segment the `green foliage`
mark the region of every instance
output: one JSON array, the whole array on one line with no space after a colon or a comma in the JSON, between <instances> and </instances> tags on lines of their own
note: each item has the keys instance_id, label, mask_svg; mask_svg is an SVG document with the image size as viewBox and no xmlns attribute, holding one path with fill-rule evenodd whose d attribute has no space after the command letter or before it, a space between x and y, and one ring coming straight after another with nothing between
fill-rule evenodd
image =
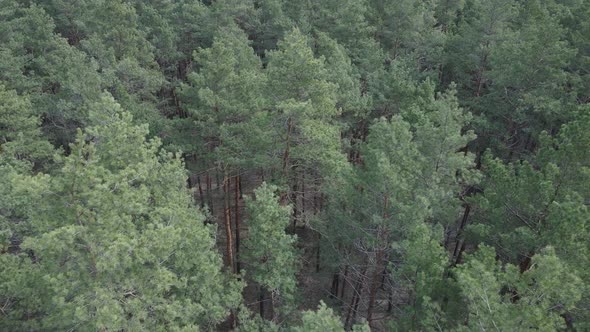
<instances>
[{"instance_id":1,"label":"green foliage","mask_svg":"<svg viewBox=\"0 0 590 332\"><path fill-rule=\"evenodd\" d=\"M31 178L31 173L51 168L51 158L54 151L51 145L42 135L39 125L39 118L33 113L32 106L28 98L19 95L13 90L6 90L4 86L0 84L0 240L0 252L11 250L20 243L24 234L28 234L27 214L32 210L35 203L40 198L36 191L42 191L44 187L42 176Z\"/></svg>"},{"instance_id":2,"label":"green foliage","mask_svg":"<svg viewBox=\"0 0 590 332\"><path fill-rule=\"evenodd\" d=\"M214 241L201 213L192 205L190 196L185 188L185 174L180 160L168 154L159 153L160 140L146 140L147 126L131 126L131 117L115 104L111 107L117 111L101 125L89 128L84 133L80 132L69 156L59 156L56 161L62 168L46 179L47 183L35 210L28 211L33 234L25 238L21 246L30 256L10 259L12 265L35 272L31 275L21 272L25 279L8 285L9 302L17 302L12 318L31 317L24 326L33 329L152 329L156 330L211 326L224 319L230 308L236 306L240 285L221 274L221 258L213 251ZM26 292L37 292L37 301L30 305ZM18 293L14 287L21 285L31 286ZM39 282L30 282L29 277L38 278ZM7 325L17 323L7 319Z\"/></svg>"},{"instance_id":3,"label":"green foliage","mask_svg":"<svg viewBox=\"0 0 590 332\"><path fill-rule=\"evenodd\" d=\"M584 114L577 120L563 126L559 135L553 139L546 135L542 137L543 145L535 158L528 162L505 164L499 160L487 157L484 163L487 175L485 193L476 201L485 212L481 215L482 219L474 229L481 233L482 238L489 236L488 241L506 249L506 254L516 260L515 255L526 256L528 252L550 244L556 245L562 241L561 236L576 236L579 240L587 235L584 224L581 220L586 213L585 202L588 196L588 170L590 159L585 151L589 141L587 130L583 129L588 123L588 116ZM572 224L564 224L562 209L576 209L577 213L568 214L567 218ZM563 245L580 242L565 241Z\"/></svg>"},{"instance_id":4,"label":"green foliage","mask_svg":"<svg viewBox=\"0 0 590 332\"><path fill-rule=\"evenodd\" d=\"M588 226L590 194L590 2L582 0L333 0L311 1L261 0L2 0L0 8L0 330L205 330L235 328L248 331L369 329L368 325L350 326L366 317L372 329L415 330L590 330L590 231ZM245 271L242 283L221 272L221 259L214 247L233 246ZM317 311L302 311L324 298L327 275L332 276L331 298L344 306L333 311L322 303ZM236 243L213 237L221 206ZM253 287L272 309L253 318ZM235 178L235 200L221 190L221 176ZM193 198L208 204L210 214L194 208ZM294 306L298 286L310 296ZM253 199L239 200L266 180ZM363 282L363 292L352 292L351 287ZM286 234L288 225L302 237ZM334 313L341 310L346 327ZM186 157L186 165L174 152Z\"/></svg>"},{"instance_id":5,"label":"green foliage","mask_svg":"<svg viewBox=\"0 0 590 332\"><path fill-rule=\"evenodd\" d=\"M339 167L343 160L340 150L339 134L338 129L334 122L340 111L336 106L336 93L337 85L329 81L323 57L316 58L308 44L308 40L298 29L294 29L278 44L279 50L270 52L267 70L267 92L269 96L269 105L273 110L273 123L287 123L277 129L278 137L274 138L275 142L289 150L286 161L287 168L291 167L291 160L295 160L304 168L308 168L310 172L328 173Z\"/></svg>"},{"instance_id":6,"label":"green foliage","mask_svg":"<svg viewBox=\"0 0 590 332\"><path fill-rule=\"evenodd\" d=\"M361 93L360 81L360 77L346 52L346 48L342 46L332 39L325 33L319 33L315 41L315 45L316 53L325 59L324 65L327 72L327 80L337 85L336 98L336 107L342 109L343 114L350 114L357 117L364 116L368 107L368 98Z\"/></svg>"},{"instance_id":7,"label":"green foliage","mask_svg":"<svg viewBox=\"0 0 590 332\"><path fill-rule=\"evenodd\" d=\"M76 126L86 123L84 107L98 98L102 85L102 81L97 72L98 66L83 53L68 45L65 39L54 33L55 26L51 18L39 6L22 7L15 4L2 9L0 13L0 60L0 79L6 83L9 89L14 89L20 94L29 94L34 114L38 116L43 115L47 118L45 125L50 133L49 138L60 145L67 145L75 134Z\"/></svg>"},{"instance_id":8,"label":"green foliage","mask_svg":"<svg viewBox=\"0 0 590 332\"><path fill-rule=\"evenodd\" d=\"M445 293L445 288L448 288L447 281L443 279L445 269L448 263L447 255L440 243L441 234L435 234L424 222L416 225L411 225L412 229L408 231L407 238L393 245L400 256L404 258L404 264L394 271L395 277L405 281L401 283L413 292L411 305L405 308L402 316L394 324L393 328L397 330L440 330L446 325L445 316L440 307Z\"/></svg>"},{"instance_id":9,"label":"green foliage","mask_svg":"<svg viewBox=\"0 0 590 332\"><path fill-rule=\"evenodd\" d=\"M390 120L382 119L374 123L370 128L366 143L361 150L363 164L341 175L342 179L336 180L328 217L336 222L324 226L332 244L336 243L341 256L347 257L343 264L351 264L351 259L341 253L365 256L369 262L375 259L372 253L383 251L388 258L386 264L400 284L411 291L410 302L394 328L401 330L414 330L427 329L446 324L440 306L446 286L443 273L449 261L442 245L442 227L450 224L458 214L460 205L457 196L464 184L473 182L477 178L472 174L473 156L458 151L474 138L472 132L462 132L471 117L458 106L456 97L453 91L433 97L430 89L431 96L423 99ZM374 269L380 272L378 264Z\"/></svg>"},{"instance_id":10,"label":"green foliage","mask_svg":"<svg viewBox=\"0 0 590 332\"><path fill-rule=\"evenodd\" d=\"M199 71L189 74L190 86L184 86L182 92L183 99L196 125L196 129L202 141L210 141L208 146L194 151L205 157L211 151L211 146L215 147L215 155L210 157L214 161L230 167L251 166L268 163L265 159L257 160L256 156L265 157L257 151L267 149L267 135L263 130L267 115L262 112L265 102L261 92L265 82L265 77L262 72L261 63L250 46L245 34L236 27L232 26L217 33L211 48L196 50L195 61L200 67ZM190 151L195 148L194 142L190 141L188 146L180 145L184 151Z\"/></svg>"},{"instance_id":11,"label":"green foliage","mask_svg":"<svg viewBox=\"0 0 590 332\"><path fill-rule=\"evenodd\" d=\"M533 264L530 270L521 273L517 267L509 264L503 267L494 259L494 251L491 247L482 246L477 252L468 258L466 263L456 271L458 280L469 307L468 325L460 330L466 331L475 329L514 330L532 330L553 331L565 328L565 323L560 314L570 310L581 297L579 290L582 285L581 280L573 274L569 270L556 256L552 248L547 248L533 258Z\"/></svg>"},{"instance_id":12,"label":"green foliage","mask_svg":"<svg viewBox=\"0 0 590 332\"><path fill-rule=\"evenodd\" d=\"M245 255L249 263L246 267L247 273L255 282L264 287L269 291L278 293L278 296L284 299L288 302L292 302L296 289L296 282L295 278L297 255L294 246L296 240L295 236L287 234L285 230L289 223L290 207L280 205L275 194L277 187L264 183L254 191L256 200L247 199L246 207L249 218L247 222L249 226L248 238L245 243Z\"/></svg>"},{"instance_id":13,"label":"green foliage","mask_svg":"<svg viewBox=\"0 0 590 332\"><path fill-rule=\"evenodd\" d=\"M587 208L590 158L586 152L590 142L587 129L589 118L584 109L576 120L563 126L559 134L555 138L545 134L540 138L543 144L537 155L527 162L506 164L499 160L493 160L488 156L484 162L487 177L484 183L486 191L474 201L482 211L470 231L474 241L487 243L496 247L499 255L507 260L525 265L528 258L538 252L538 248L553 246L555 253L571 271L584 280L589 280L585 267L588 263L589 252L588 241L590 235L587 224L589 217ZM583 302L587 303L586 297Z\"/></svg>"},{"instance_id":14,"label":"green foliage","mask_svg":"<svg viewBox=\"0 0 590 332\"><path fill-rule=\"evenodd\" d=\"M400 56L411 55L419 64L427 69L431 69L433 57L440 54L444 36L439 29L432 29L436 25L435 12L435 2L428 0L413 1L407 0L388 2L369 0L370 5L369 20L376 29L377 39L390 58L395 59Z\"/></svg>"},{"instance_id":15,"label":"green foliage","mask_svg":"<svg viewBox=\"0 0 590 332\"><path fill-rule=\"evenodd\" d=\"M9 164L13 165L18 164L23 167L35 167L40 168L45 166L52 153L52 148L47 141L42 138L42 134L39 128L40 121L38 117L33 113L32 106L28 98L19 95L13 90L6 90L4 86L0 84L0 164Z\"/></svg>"},{"instance_id":16,"label":"green foliage","mask_svg":"<svg viewBox=\"0 0 590 332\"><path fill-rule=\"evenodd\" d=\"M317 311L308 311L304 312L302 318L303 322L301 326L295 327L291 330L295 332L314 331L326 331L335 332L344 331L343 325L339 318L335 316L333 311L325 305L322 301L318 307Z\"/></svg>"}]
</instances>

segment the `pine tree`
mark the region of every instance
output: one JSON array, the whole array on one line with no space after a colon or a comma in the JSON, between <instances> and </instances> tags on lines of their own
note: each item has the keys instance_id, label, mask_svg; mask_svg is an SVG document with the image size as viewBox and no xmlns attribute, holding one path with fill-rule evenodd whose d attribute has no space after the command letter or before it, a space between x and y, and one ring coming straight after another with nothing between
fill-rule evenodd
<instances>
[{"instance_id":1,"label":"pine tree","mask_svg":"<svg viewBox=\"0 0 590 332\"><path fill-rule=\"evenodd\" d=\"M557 258L551 248L546 248L540 255L533 257L533 267L522 274L517 266L511 265L503 266L495 260L494 249L483 245L477 252L469 256L465 264L456 271L458 281L468 305L467 326L457 329L462 332L475 329L514 330L557 330L566 328L566 323L560 315L572 309L581 296L578 290L582 287L580 279L568 271L567 267Z\"/></svg>"},{"instance_id":2,"label":"pine tree","mask_svg":"<svg viewBox=\"0 0 590 332\"><path fill-rule=\"evenodd\" d=\"M245 34L237 26L231 26L218 32L212 46L206 49L199 49L195 54L195 61L199 66L199 70L188 75L190 84L182 87L182 99L191 118L178 120L185 122L190 121L197 125L188 127L191 133L197 131L201 142L206 142L202 146L194 145L194 136L182 131L178 138L181 142L186 140L185 151L199 155L197 163L209 179L209 170L216 168L223 173L224 212L226 235L226 256L230 269L239 272L239 243L240 233L239 206L239 189L241 169L261 167L268 164L269 160L261 151L267 151L269 145L268 134L261 129L268 120L267 114L263 112L265 101L262 95L262 88L265 81L260 60L254 53ZM230 208L230 201L234 201L234 227ZM231 190L231 181L236 189ZM235 197L231 199L233 190ZM234 231L236 244L233 238Z\"/></svg>"},{"instance_id":3,"label":"pine tree","mask_svg":"<svg viewBox=\"0 0 590 332\"><path fill-rule=\"evenodd\" d=\"M302 325L293 327L290 331L297 332L318 331L342 332L345 331L343 324L337 316L335 316L334 311L327 306L324 302L320 302L316 311L304 311L302 319ZM352 329L352 331L359 332L370 331L366 324L357 324Z\"/></svg>"},{"instance_id":4,"label":"pine tree","mask_svg":"<svg viewBox=\"0 0 590 332\"><path fill-rule=\"evenodd\" d=\"M2 324L38 329L170 329L210 327L224 319L239 300L240 285L220 272L221 259L213 250L214 240L201 212L193 206L185 185L185 173L180 160L169 154L160 153L160 140L146 140L147 126L132 126L130 113L123 112L110 96L110 108L102 111L110 115L103 124L79 133L70 155L58 157L56 161L61 167L55 174L41 178L45 183L38 205L27 210L33 234L25 238L21 246L29 255L2 255L2 259L8 262L7 271L13 274L16 282L7 284L13 297L8 301L16 303L10 318L28 320L18 323L10 319ZM37 294L35 302L27 298L30 291ZM27 286L20 292L15 291L18 286Z\"/></svg>"},{"instance_id":5,"label":"pine tree","mask_svg":"<svg viewBox=\"0 0 590 332\"><path fill-rule=\"evenodd\" d=\"M341 166L344 160L340 151L339 130L334 120L341 112L336 107L336 85L328 81L328 77L323 58L315 58L306 38L298 29L294 29L279 44L279 49L269 53L267 90L270 97L271 116L276 127L264 129L277 133L273 138L275 146L281 150L270 153L282 155L280 171L283 183L289 186L282 199L290 198L294 208L294 226L300 218L304 208L299 206L300 199L297 193L304 184L302 177L307 174L306 180L321 179L323 174L327 174Z\"/></svg>"},{"instance_id":6,"label":"pine tree","mask_svg":"<svg viewBox=\"0 0 590 332\"><path fill-rule=\"evenodd\" d=\"M563 126L559 134L554 138L545 133L541 138L542 145L536 156L527 161L505 164L499 160L488 157L484 160L486 178L483 184L485 192L473 200L481 211L477 216L470 230L472 241L487 243L495 246L498 254L503 260L519 265L522 271L528 270L539 248L553 246L556 254L570 270L586 281L588 277L584 267L587 263L589 249L587 244L589 236L586 225L588 218L588 210L585 203L588 199L588 186L589 180L587 172L590 159L587 152L590 142L587 129L589 117L583 109L575 121ZM587 303L588 293L583 289L584 302Z\"/></svg>"},{"instance_id":7,"label":"pine tree","mask_svg":"<svg viewBox=\"0 0 590 332\"><path fill-rule=\"evenodd\" d=\"M281 301L287 308L293 304L296 287L296 278L295 280L297 254L294 247L296 236L286 234L286 228L289 224L290 207L280 205L276 195L277 187L264 183L254 191L255 200L246 199L246 209L249 217L247 221L248 227L248 236L244 244L244 254L248 263L245 268L250 278L260 286L260 317L266 317L264 311L264 303L266 299L270 299L271 316L273 321L279 317L277 312L280 308L277 304Z\"/></svg>"},{"instance_id":8,"label":"pine tree","mask_svg":"<svg viewBox=\"0 0 590 332\"><path fill-rule=\"evenodd\" d=\"M40 7L36 5L25 6L9 0L0 13L0 78L9 89L14 89L20 94L28 94L34 114L44 118L43 125L49 139L57 145L66 146L74 139L76 127L87 123L86 107L99 99L102 86L102 80L97 72L98 66L83 53L70 46L65 39L54 32L55 26L51 17Z\"/></svg>"},{"instance_id":9,"label":"pine tree","mask_svg":"<svg viewBox=\"0 0 590 332\"><path fill-rule=\"evenodd\" d=\"M332 242L337 244L337 250L359 258L342 260L342 265L355 265L354 271L363 271L355 277L369 286L367 319L371 325L377 296L383 273L393 270L394 274L408 281L405 285L417 293L411 295L413 306L409 312L413 317L408 320L409 324L421 324L417 318L433 306L427 298L437 295L437 285L441 285L446 261L442 241L442 227L450 227L459 214L461 204L457 197L464 184L474 181L471 169L473 165L473 156L458 151L474 138L473 133L462 133L470 118L459 106L454 92L450 91L435 98L426 99L399 115L377 121L370 127L366 143L361 150L362 163L354 169L342 174L342 179L336 180L329 212L330 220L325 226ZM353 321L359 296L353 296L346 323ZM419 325L410 325L406 328L418 328ZM391 266L390 261L398 262Z\"/></svg>"},{"instance_id":10,"label":"pine tree","mask_svg":"<svg viewBox=\"0 0 590 332\"><path fill-rule=\"evenodd\" d=\"M260 165L252 165L250 160L245 160L244 156L258 156L254 153L265 135L257 126L257 121L264 120L262 111L266 103L262 95L262 89L265 82L260 60L254 53L248 42L247 37L239 28L233 26L222 30L218 33L211 48L198 50L195 54L195 61L200 67L198 71L189 75L190 86L184 86L182 93L186 108L197 122L198 129L203 140L209 140L208 145L216 150L215 162L226 164L230 168L245 166L255 167ZM197 151L204 155L211 151Z\"/></svg>"}]
</instances>

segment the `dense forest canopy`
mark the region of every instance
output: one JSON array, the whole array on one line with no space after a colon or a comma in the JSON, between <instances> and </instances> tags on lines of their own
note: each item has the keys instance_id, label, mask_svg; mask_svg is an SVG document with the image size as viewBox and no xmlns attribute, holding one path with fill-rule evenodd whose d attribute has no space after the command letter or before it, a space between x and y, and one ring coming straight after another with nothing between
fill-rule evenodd
<instances>
[{"instance_id":1,"label":"dense forest canopy","mask_svg":"<svg viewBox=\"0 0 590 332\"><path fill-rule=\"evenodd\" d=\"M590 0L342 0L0 0L0 330L5 331L489 331L590 331Z\"/></svg>"}]
</instances>

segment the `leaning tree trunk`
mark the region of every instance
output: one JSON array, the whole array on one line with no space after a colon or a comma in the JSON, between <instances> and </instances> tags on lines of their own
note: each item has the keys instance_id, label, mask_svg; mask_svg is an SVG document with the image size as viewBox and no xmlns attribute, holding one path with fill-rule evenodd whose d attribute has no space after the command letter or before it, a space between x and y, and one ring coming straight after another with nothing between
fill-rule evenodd
<instances>
[{"instance_id":1,"label":"leaning tree trunk","mask_svg":"<svg viewBox=\"0 0 590 332\"><path fill-rule=\"evenodd\" d=\"M461 244L462 236L464 232L465 227L466 227L471 208L469 204L466 204L465 207L463 216L458 230L456 236L455 247L453 253L452 267L453 266L455 266L458 262L464 248L464 242L462 246Z\"/></svg>"}]
</instances>

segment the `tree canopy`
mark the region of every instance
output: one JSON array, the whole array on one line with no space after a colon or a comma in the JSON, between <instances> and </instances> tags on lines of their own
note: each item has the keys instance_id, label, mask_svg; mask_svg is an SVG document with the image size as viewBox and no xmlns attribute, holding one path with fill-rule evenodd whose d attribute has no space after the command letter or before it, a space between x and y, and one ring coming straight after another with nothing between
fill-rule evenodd
<instances>
[{"instance_id":1,"label":"tree canopy","mask_svg":"<svg viewBox=\"0 0 590 332\"><path fill-rule=\"evenodd\" d=\"M213 331L589 331L590 327L590 0L333 0L311 1L263 0L2 0L0 8L0 331Z\"/></svg>"}]
</instances>

